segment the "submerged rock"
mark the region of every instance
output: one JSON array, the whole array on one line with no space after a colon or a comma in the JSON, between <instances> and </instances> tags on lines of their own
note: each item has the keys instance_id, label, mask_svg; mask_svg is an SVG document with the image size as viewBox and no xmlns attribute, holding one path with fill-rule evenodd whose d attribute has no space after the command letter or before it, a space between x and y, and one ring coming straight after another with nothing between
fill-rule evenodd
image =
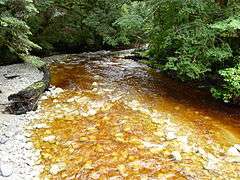
<instances>
[{"instance_id":1,"label":"submerged rock","mask_svg":"<svg viewBox=\"0 0 240 180\"><path fill-rule=\"evenodd\" d=\"M240 153L240 144L235 144L234 146Z\"/></svg>"},{"instance_id":2,"label":"submerged rock","mask_svg":"<svg viewBox=\"0 0 240 180\"><path fill-rule=\"evenodd\" d=\"M170 132L172 131L168 132L165 133L167 141L168 140L173 140L177 138L176 132Z\"/></svg>"},{"instance_id":3,"label":"submerged rock","mask_svg":"<svg viewBox=\"0 0 240 180\"><path fill-rule=\"evenodd\" d=\"M56 175L60 172L64 170L66 168L66 164L63 162L59 162L61 163L58 163L51 165L50 171L49 171L52 175Z\"/></svg>"},{"instance_id":4,"label":"submerged rock","mask_svg":"<svg viewBox=\"0 0 240 180\"><path fill-rule=\"evenodd\" d=\"M180 153L181 152L175 151L171 153L171 155L173 159L173 160L177 161L181 161L182 159L182 157Z\"/></svg>"},{"instance_id":5,"label":"submerged rock","mask_svg":"<svg viewBox=\"0 0 240 180\"><path fill-rule=\"evenodd\" d=\"M44 137L43 140L44 142L48 142L53 143L55 141L56 137L57 136L51 135L50 136Z\"/></svg>"},{"instance_id":6,"label":"submerged rock","mask_svg":"<svg viewBox=\"0 0 240 180\"><path fill-rule=\"evenodd\" d=\"M225 160L231 163L240 163L240 157L227 157Z\"/></svg>"},{"instance_id":7,"label":"submerged rock","mask_svg":"<svg viewBox=\"0 0 240 180\"><path fill-rule=\"evenodd\" d=\"M98 83L97 82L93 82L92 85L92 87L97 87L98 85Z\"/></svg>"},{"instance_id":8,"label":"submerged rock","mask_svg":"<svg viewBox=\"0 0 240 180\"><path fill-rule=\"evenodd\" d=\"M210 160L204 165L204 169L214 171L218 169L218 161L214 161Z\"/></svg>"},{"instance_id":9,"label":"submerged rock","mask_svg":"<svg viewBox=\"0 0 240 180\"><path fill-rule=\"evenodd\" d=\"M230 147L227 152L227 155L232 156L239 156L240 158L240 151L234 146L235 147ZM237 147L238 147L238 146L237 145Z\"/></svg>"}]
</instances>

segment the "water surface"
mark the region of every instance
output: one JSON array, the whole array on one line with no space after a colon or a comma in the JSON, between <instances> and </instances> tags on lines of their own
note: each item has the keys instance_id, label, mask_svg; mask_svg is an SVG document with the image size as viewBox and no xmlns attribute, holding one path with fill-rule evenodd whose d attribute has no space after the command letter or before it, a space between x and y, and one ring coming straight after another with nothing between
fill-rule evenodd
<instances>
[{"instance_id":1,"label":"water surface","mask_svg":"<svg viewBox=\"0 0 240 180\"><path fill-rule=\"evenodd\" d=\"M49 129L37 129L33 138L36 147L42 150L42 162L45 166L43 177L56 178L81 179L180 179L192 178L207 179L222 176L235 178L239 176L239 164L225 162L225 152L230 146L240 143L240 108L228 106L215 101L208 93L177 82L158 73L143 64L119 57L95 58L84 59L73 55L68 63L53 64L51 68L52 76L52 85L66 89L60 96L50 98L42 103L43 109L43 117L40 121L49 124ZM205 168L209 154L223 161L218 169L213 171ZM52 165L60 162L64 162L64 169L55 175L50 173ZM54 142L43 142L43 138L54 134L56 138ZM180 152L182 160L174 160L172 152ZM178 137L172 139L167 137L169 132L175 132ZM196 148L202 148L207 155L201 155ZM189 147L196 150L185 150ZM224 168L227 164L228 168Z\"/></svg>"}]
</instances>

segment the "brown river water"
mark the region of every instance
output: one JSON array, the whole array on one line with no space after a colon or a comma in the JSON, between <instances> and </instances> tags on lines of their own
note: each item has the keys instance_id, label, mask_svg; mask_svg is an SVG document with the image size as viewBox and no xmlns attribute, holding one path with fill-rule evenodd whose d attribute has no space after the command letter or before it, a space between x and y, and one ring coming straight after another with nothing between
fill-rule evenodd
<instances>
[{"instance_id":1,"label":"brown river water","mask_svg":"<svg viewBox=\"0 0 240 180\"><path fill-rule=\"evenodd\" d=\"M162 75L144 65L129 59L125 59L118 56L113 56L98 58L82 58L75 55L65 57L66 63L56 63L51 65L52 79L51 85L65 89L60 95L52 96L41 102L40 118L37 122L47 124L47 128L33 130L33 140L35 147L41 151L41 158L38 162L45 166L42 175L42 179L165 179L240 179L240 164L231 156L226 155L228 148L236 144L240 144L240 108L228 106L215 101L208 93L173 80Z\"/></svg>"}]
</instances>

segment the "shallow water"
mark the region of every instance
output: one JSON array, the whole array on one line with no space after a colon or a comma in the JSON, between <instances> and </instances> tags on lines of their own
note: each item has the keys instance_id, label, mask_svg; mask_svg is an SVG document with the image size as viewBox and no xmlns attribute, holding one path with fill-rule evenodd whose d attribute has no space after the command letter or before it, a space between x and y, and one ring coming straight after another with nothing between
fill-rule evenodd
<instances>
[{"instance_id":1,"label":"shallow water","mask_svg":"<svg viewBox=\"0 0 240 180\"><path fill-rule=\"evenodd\" d=\"M240 170L239 163L230 163L226 161L226 151L229 147L240 143L240 112L238 107L227 106L213 100L208 93L192 88L188 85L184 85L159 74L146 66L133 61L119 57L111 57L99 59L94 58L84 59L72 56L73 62L52 65L52 85L63 88L65 91L56 97L52 97L42 102L42 112L40 122L48 125L48 129L38 129L33 132L33 140L36 148L41 150L41 162L44 166L42 177L53 179L184 179L191 178L196 179L223 178L238 178ZM209 156L216 158L219 166L216 170L203 167L209 162ZM62 168L57 174L51 173L54 164L59 168L59 163L63 163ZM42 139L49 136L55 136L54 142L47 142ZM173 152L181 153L181 158L177 161ZM173 133L176 137L167 137ZM204 153L199 153L199 149L203 149Z\"/></svg>"}]
</instances>

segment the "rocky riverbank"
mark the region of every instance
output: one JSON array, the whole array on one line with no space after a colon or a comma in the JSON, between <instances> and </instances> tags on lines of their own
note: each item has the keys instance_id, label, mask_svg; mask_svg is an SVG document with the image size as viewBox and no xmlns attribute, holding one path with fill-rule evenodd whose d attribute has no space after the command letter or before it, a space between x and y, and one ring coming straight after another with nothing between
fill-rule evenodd
<instances>
[{"instance_id":1,"label":"rocky riverbank","mask_svg":"<svg viewBox=\"0 0 240 180\"><path fill-rule=\"evenodd\" d=\"M36 82L43 78L43 73L39 71L31 65L27 64L13 64L15 65L4 66L0 66L0 131L0 179L18 180L19 179L33 179L38 176L41 170L41 166L34 166L35 162L39 159L39 152L34 149L31 142L31 134L26 131L25 127L29 122L28 116L32 116L30 114L26 115L15 115L3 114L5 108L9 105L8 96L14 94Z\"/></svg>"}]
</instances>

